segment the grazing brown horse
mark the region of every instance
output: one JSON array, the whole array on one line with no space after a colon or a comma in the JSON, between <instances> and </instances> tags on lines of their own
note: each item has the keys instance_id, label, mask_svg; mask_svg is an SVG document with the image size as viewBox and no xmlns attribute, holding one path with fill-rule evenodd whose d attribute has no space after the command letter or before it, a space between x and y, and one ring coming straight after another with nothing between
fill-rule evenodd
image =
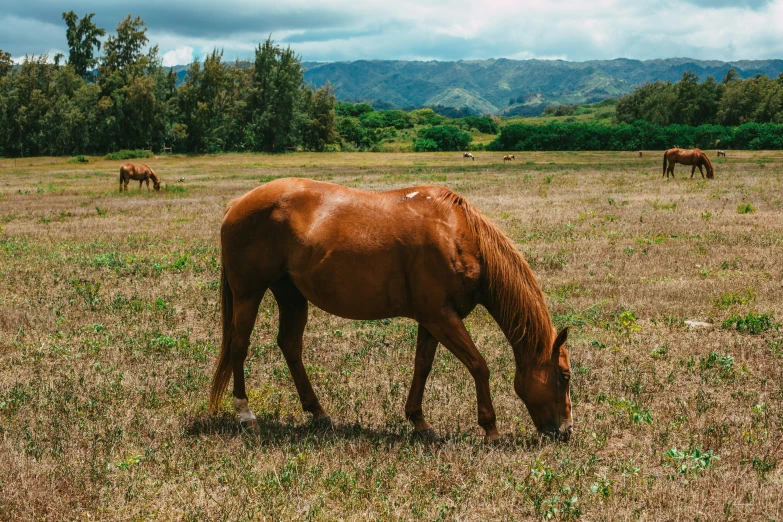
<instances>
[{"instance_id":1,"label":"grazing brown horse","mask_svg":"<svg viewBox=\"0 0 783 522\"><path fill-rule=\"evenodd\" d=\"M472 154L473 153L466 152L463 154L463 158L469 158L474 161L476 160Z\"/></svg>"},{"instance_id":2,"label":"grazing brown horse","mask_svg":"<svg viewBox=\"0 0 783 522\"><path fill-rule=\"evenodd\" d=\"M404 411L419 435L432 439L434 432L422 413L423 392L440 342L466 366L476 385L479 423L488 442L498 438L487 365L462 321L480 303L496 320L512 347L515 360L514 389L526 406L538 431L556 438L569 439L573 429L569 388L570 364L566 343L567 328L556 335L542 292L528 264L506 236L460 196L441 186L421 186L382 192L363 191L311 180L286 178L266 183L232 202L221 224L222 345L212 381L210 407L216 410L233 374L233 403L243 423L253 426L257 421L250 409L245 387L244 364L258 308L267 289L271 289L279 309L278 343L291 372L304 411L311 412L315 421L330 422L311 385L302 360L303 334L308 314L308 301L331 314L360 321L403 316L419 322L413 379Z\"/></svg>"},{"instance_id":3,"label":"grazing brown horse","mask_svg":"<svg viewBox=\"0 0 783 522\"><path fill-rule=\"evenodd\" d=\"M507 155L503 157L504 164L506 161L510 161L515 159L515 156L513 155Z\"/></svg>"},{"instance_id":4,"label":"grazing brown horse","mask_svg":"<svg viewBox=\"0 0 783 522\"><path fill-rule=\"evenodd\" d=\"M722 150L718 150L717 153L717 157L726 157L726 152Z\"/></svg>"},{"instance_id":5,"label":"grazing brown horse","mask_svg":"<svg viewBox=\"0 0 783 522\"><path fill-rule=\"evenodd\" d=\"M640 158L643 157L643 152L641 151L639 151L638 154Z\"/></svg>"},{"instance_id":6,"label":"grazing brown horse","mask_svg":"<svg viewBox=\"0 0 783 522\"><path fill-rule=\"evenodd\" d=\"M706 167L707 173L706 177L710 179L714 178L714 170L708 158L704 152L698 148L690 150L676 148L672 148L665 152L663 160L663 175L668 179L670 173L674 178L674 168L676 163L692 166L691 178L693 178L696 168L698 167L703 178L705 177L702 166Z\"/></svg>"},{"instance_id":7,"label":"grazing brown horse","mask_svg":"<svg viewBox=\"0 0 783 522\"><path fill-rule=\"evenodd\" d=\"M139 189L140 191L143 183L146 182L147 188L149 191L149 180L152 179L154 189L159 192L160 188L160 181L159 179L152 169L145 164L136 165L128 163L120 166L120 192L122 192L124 187L125 191L127 191L130 180L137 180L140 182Z\"/></svg>"}]
</instances>

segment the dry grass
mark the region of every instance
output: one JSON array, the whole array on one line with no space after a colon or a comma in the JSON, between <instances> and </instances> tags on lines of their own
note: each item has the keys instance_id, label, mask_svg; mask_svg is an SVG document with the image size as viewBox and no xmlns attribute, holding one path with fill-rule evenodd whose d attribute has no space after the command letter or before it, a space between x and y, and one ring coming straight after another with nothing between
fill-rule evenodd
<instances>
[{"instance_id":1,"label":"dry grass","mask_svg":"<svg viewBox=\"0 0 783 522\"><path fill-rule=\"evenodd\" d=\"M686 179L680 166L675 181L662 181L660 154L601 153L519 154L516 163L503 165L500 153L477 153L475 163L462 161L458 154L345 154L161 158L147 161L169 185L162 193L118 193L118 161L71 164L60 158L0 161L0 520L276 519L422 519L763 520L783 518L782 426L783 422L783 337L775 323L783 317L781 293L783 246L783 153L729 153L728 161L716 161L717 180ZM304 358L322 402L337 423L333 432L310 431L275 339L277 310L270 296L262 303L247 367L252 405L261 423L261 437L240 433L233 413L206 415L208 384L219 341L217 233L224 206L232 198L276 176L303 176L374 189L435 182L457 190L509 234L529 259L545 291L557 326L571 325L576 435L568 445L539 439L512 387L513 357L500 332L482 309L466 321L489 364L502 444L486 447L475 418L475 392L467 371L441 347L425 394L424 411L443 439L426 446L413 441L402 410L412 372L415 326L410 320L351 322L312 309ZM690 331L686 319L710 322L712 327Z\"/></svg>"}]
</instances>

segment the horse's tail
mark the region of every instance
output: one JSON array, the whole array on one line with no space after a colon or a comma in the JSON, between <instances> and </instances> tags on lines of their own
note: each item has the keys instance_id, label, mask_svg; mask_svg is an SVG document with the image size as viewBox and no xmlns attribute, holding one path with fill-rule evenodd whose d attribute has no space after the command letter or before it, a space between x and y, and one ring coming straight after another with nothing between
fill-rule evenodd
<instances>
[{"instance_id":1,"label":"horse's tail","mask_svg":"<svg viewBox=\"0 0 783 522\"><path fill-rule=\"evenodd\" d=\"M225 262L221 269L221 282L220 286L221 300L222 334L222 342L221 349L212 380L209 402L209 406L210 410L217 410L220 402L227 388L232 372L230 353L230 347L232 339L233 323L233 294L226 273Z\"/></svg>"}]
</instances>

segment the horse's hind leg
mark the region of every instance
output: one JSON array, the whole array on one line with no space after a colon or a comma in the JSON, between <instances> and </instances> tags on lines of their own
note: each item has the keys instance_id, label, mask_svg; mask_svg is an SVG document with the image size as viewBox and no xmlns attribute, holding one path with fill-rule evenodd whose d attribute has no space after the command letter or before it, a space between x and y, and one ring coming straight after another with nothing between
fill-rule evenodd
<instances>
[{"instance_id":1,"label":"horse's hind leg","mask_svg":"<svg viewBox=\"0 0 783 522\"><path fill-rule=\"evenodd\" d=\"M462 321L456 313L447 313L441 320L434 322L427 322L426 329L464 364L474 379L477 395L478 424L485 430L485 441L490 442L500 437L496 427L496 414L492 403L489 385L489 371L485 360L476 347Z\"/></svg>"},{"instance_id":2,"label":"horse's hind leg","mask_svg":"<svg viewBox=\"0 0 783 522\"><path fill-rule=\"evenodd\" d=\"M692 179L694 175L696 167L695 163L693 166L692 164L692 168L691 179Z\"/></svg>"},{"instance_id":3,"label":"horse's hind leg","mask_svg":"<svg viewBox=\"0 0 783 522\"><path fill-rule=\"evenodd\" d=\"M414 368L414 374L405 408L406 418L413 423L415 432L423 435L428 434L434 435L434 432L430 432L431 426L424 418L422 408L422 402L425 385L433 363L438 341L425 327L419 325L418 330Z\"/></svg>"},{"instance_id":4,"label":"horse's hind leg","mask_svg":"<svg viewBox=\"0 0 783 522\"><path fill-rule=\"evenodd\" d=\"M289 368L301 402L303 410L312 414L314 421L328 422L329 418L323 409L314 391L302 361L303 339L303 333L308 319L308 301L294 285L288 276L284 277L273 285L271 289L277 302L279 311L279 331L277 341Z\"/></svg>"},{"instance_id":5,"label":"horse's hind leg","mask_svg":"<svg viewBox=\"0 0 783 522\"><path fill-rule=\"evenodd\" d=\"M247 356L250 338L255 322L260 302L264 292L247 298L233 298L233 328L231 340L230 354L233 373L233 404L240 415L240 422L252 427L256 421L256 417L249 408L245 385L244 368L244 363Z\"/></svg>"}]
</instances>

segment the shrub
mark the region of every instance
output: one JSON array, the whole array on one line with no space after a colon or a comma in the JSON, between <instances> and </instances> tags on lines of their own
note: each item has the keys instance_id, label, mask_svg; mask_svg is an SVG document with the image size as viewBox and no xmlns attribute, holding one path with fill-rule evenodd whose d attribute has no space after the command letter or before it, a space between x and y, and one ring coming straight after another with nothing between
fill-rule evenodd
<instances>
[{"instance_id":1,"label":"shrub","mask_svg":"<svg viewBox=\"0 0 783 522\"><path fill-rule=\"evenodd\" d=\"M111 153L106 156L106 159L111 160L123 160L134 159L147 158L151 157L150 151L137 149L133 150L126 150L124 149L117 152Z\"/></svg>"},{"instance_id":2,"label":"shrub","mask_svg":"<svg viewBox=\"0 0 783 522\"><path fill-rule=\"evenodd\" d=\"M758 314L750 310L745 316L737 315L733 315L722 323L722 329L730 329L734 328L738 331L756 335L760 334L771 329L779 329L780 323L774 323L774 314L770 313Z\"/></svg>"},{"instance_id":3,"label":"shrub","mask_svg":"<svg viewBox=\"0 0 783 522\"><path fill-rule=\"evenodd\" d=\"M468 133L461 131L456 127L452 125L443 125L439 126L427 128L419 132L419 138L415 143L413 148L417 151L454 151L463 150L467 148L472 140L472 138Z\"/></svg>"}]
</instances>

